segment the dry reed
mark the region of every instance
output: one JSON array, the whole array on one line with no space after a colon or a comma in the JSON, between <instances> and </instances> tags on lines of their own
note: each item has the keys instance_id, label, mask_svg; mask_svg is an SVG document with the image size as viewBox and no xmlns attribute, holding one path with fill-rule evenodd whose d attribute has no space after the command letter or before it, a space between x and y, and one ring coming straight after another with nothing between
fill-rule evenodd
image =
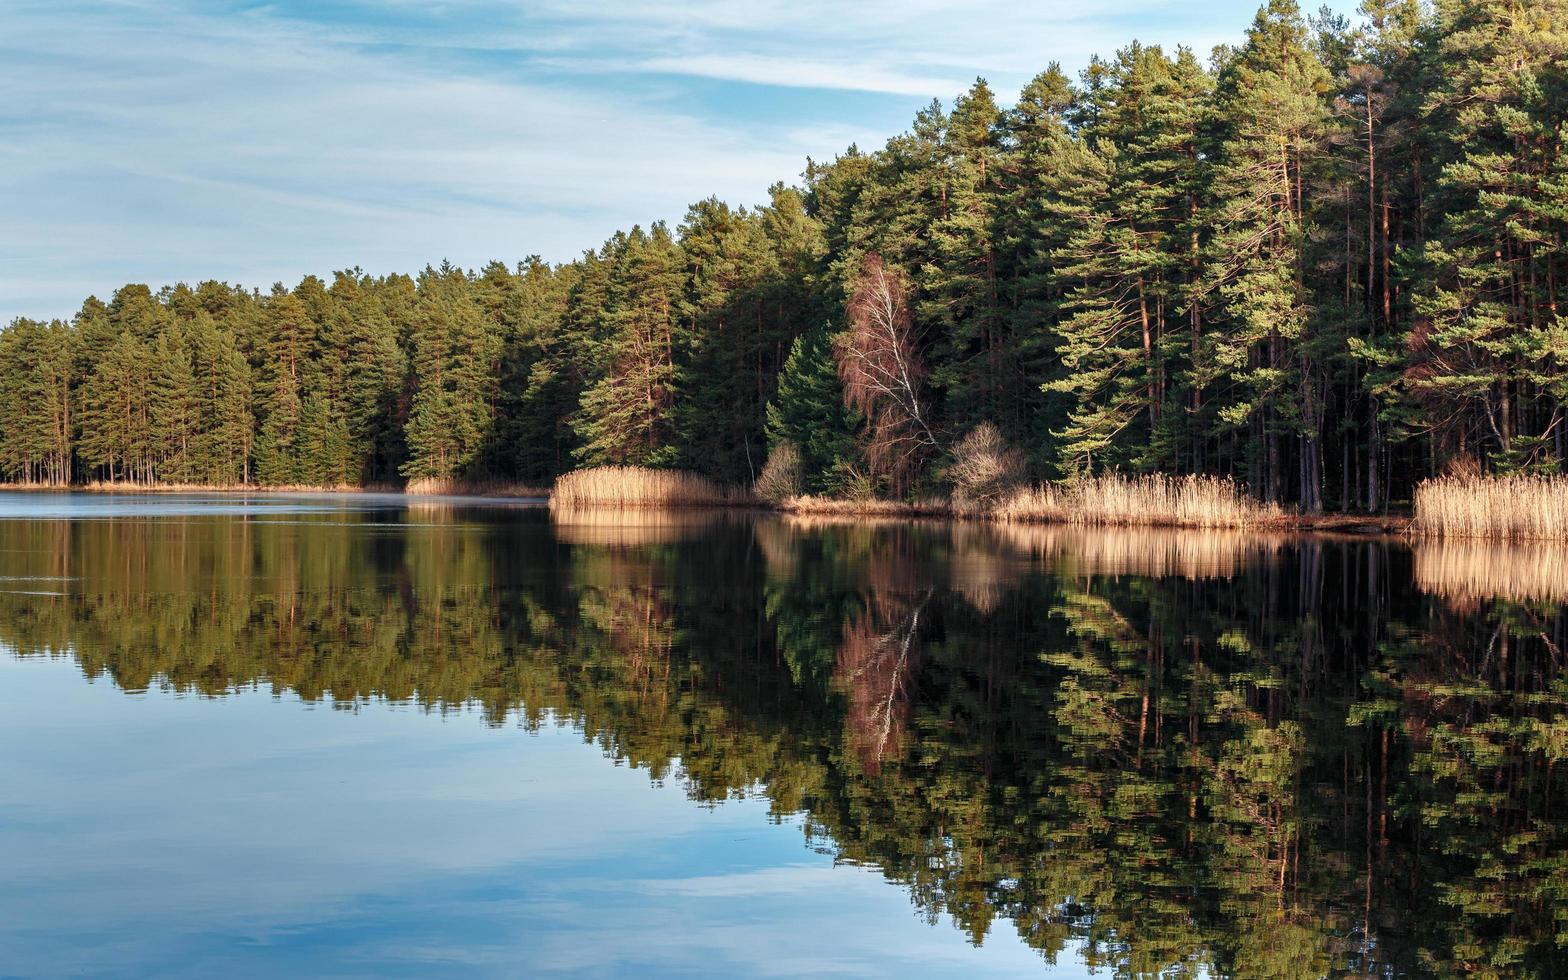
<instances>
[{"instance_id":1,"label":"dry reed","mask_svg":"<svg viewBox=\"0 0 1568 980\"><path fill-rule=\"evenodd\" d=\"M658 507L688 507L742 505L754 503L752 498L744 492L724 487L704 477L690 472L632 467L608 466L575 471L559 477L550 496L551 508L611 507L616 508Z\"/></svg>"},{"instance_id":2,"label":"dry reed","mask_svg":"<svg viewBox=\"0 0 1568 980\"><path fill-rule=\"evenodd\" d=\"M1514 476L1498 477L1468 476L1445 477L1424 481L1415 489L1413 530L1417 535L1515 540L1568 540L1568 476Z\"/></svg>"},{"instance_id":3,"label":"dry reed","mask_svg":"<svg viewBox=\"0 0 1568 980\"><path fill-rule=\"evenodd\" d=\"M808 495L789 497L779 505L779 509L791 514L808 516L858 518L904 518L948 516L958 513L952 505L944 500L933 500L910 502L873 499L840 499Z\"/></svg>"},{"instance_id":4,"label":"dry reed","mask_svg":"<svg viewBox=\"0 0 1568 980\"><path fill-rule=\"evenodd\" d=\"M1204 476L1169 477L1161 475L1134 477L1111 474L1082 480L1062 488L1047 486L1023 490L1001 501L991 512L995 518L1008 521L1054 522L1093 525L1185 527L1194 528L1251 528L1280 524L1288 518L1280 507L1255 500L1230 480Z\"/></svg>"}]
</instances>

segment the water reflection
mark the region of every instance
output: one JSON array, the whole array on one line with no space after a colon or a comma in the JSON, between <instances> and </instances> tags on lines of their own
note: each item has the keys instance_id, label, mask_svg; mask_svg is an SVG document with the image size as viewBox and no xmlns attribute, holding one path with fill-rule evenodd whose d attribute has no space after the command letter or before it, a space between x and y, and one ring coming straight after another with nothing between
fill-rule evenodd
<instances>
[{"instance_id":1,"label":"water reflection","mask_svg":"<svg viewBox=\"0 0 1568 980\"><path fill-rule=\"evenodd\" d=\"M1469 603L1494 598L1562 603L1568 600L1568 543L1550 542L1498 542L1435 539L1418 541L1413 545L1415 578L1419 588L1459 603Z\"/></svg>"},{"instance_id":2,"label":"water reflection","mask_svg":"<svg viewBox=\"0 0 1568 980\"><path fill-rule=\"evenodd\" d=\"M67 656L130 692L156 685L213 696L255 684L346 707L380 697L440 710L478 704L491 722L569 720L611 755L708 802L765 793L774 815L803 814L809 842L897 881L933 919L947 913L978 944L999 929L1013 929L1048 960L1076 957L1120 975L1557 975L1568 933L1567 683L1562 669L1568 629L1550 555L1390 543L928 524L858 525L724 517L550 518L455 505L409 512L402 528L372 514L301 515L290 524L197 515L176 520L0 523L0 641L28 655Z\"/></svg>"}]
</instances>

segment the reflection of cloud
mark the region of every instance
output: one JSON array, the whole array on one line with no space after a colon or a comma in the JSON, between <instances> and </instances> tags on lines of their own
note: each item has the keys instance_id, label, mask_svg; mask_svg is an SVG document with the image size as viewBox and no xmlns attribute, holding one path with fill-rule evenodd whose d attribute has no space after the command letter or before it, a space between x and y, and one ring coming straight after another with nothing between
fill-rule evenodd
<instances>
[{"instance_id":1,"label":"reflection of cloud","mask_svg":"<svg viewBox=\"0 0 1568 980\"><path fill-rule=\"evenodd\" d=\"M973 950L956 929L928 926L910 911L906 892L871 870L833 865L803 848L798 823L771 821L766 800L741 800L710 808L691 806L679 785L650 786L646 774L609 764L576 731L547 728L536 735L490 727L468 713L439 716L372 702L350 714L253 692L214 700L181 698L159 692L128 698L108 685L86 685L68 662L0 660L0 741L19 750L0 753L0 940L8 970L21 974L178 975L595 974L806 974L944 976L967 970L1038 972L1039 957L1007 934Z\"/></svg>"},{"instance_id":2,"label":"reflection of cloud","mask_svg":"<svg viewBox=\"0 0 1568 980\"><path fill-rule=\"evenodd\" d=\"M753 895L799 893L829 885L843 877L835 867L823 865L787 865L778 867L761 868L731 874L643 881L630 884L654 894L676 894L711 898L744 897Z\"/></svg>"}]
</instances>

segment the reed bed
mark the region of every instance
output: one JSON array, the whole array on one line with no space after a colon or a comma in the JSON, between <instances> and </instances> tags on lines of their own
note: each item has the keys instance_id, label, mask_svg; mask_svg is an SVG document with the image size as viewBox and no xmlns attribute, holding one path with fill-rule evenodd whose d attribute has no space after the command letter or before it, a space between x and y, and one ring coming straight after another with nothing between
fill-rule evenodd
<instances>
[{"instance_id":1,"label":"reed bed","mask_svg":"<svg viewBox=\"0 0 1568 980\"><path fill-rule=\"evenodd\" d=\"M934 500L911 502L870 499L839 499L809 495L788 497L778 505L780 510L794 515L820 517L867 518L905 518L950 516L958 512L947 500Z\"/></svg>"},{"instance_id":2,"label":"reed bed","mask_svg":"<svg viewBox=\"0 0 1568 980\"><path fill-rule=\"evenodd\" d=\"M1022 490L1002 500L991 510L991 516L1004 521L1063 523L1090 525L1207 528L1253 528L1284 524L1289 518L1280 507L1253 499L1231 480L1205 476L1168 477L1161 475L1134 477L1111 474L1088 478L1062 488L1045 486Z\"/></svg>"},{"instance_id":3,"label":"reed bed","mask_svg":"<svg viewBox=\"0 0 1568 980\"><path fill-rule=\"evenodd\" d=\"M558 478L550 497L551 507L561 509L599 507L623 508L659 507L743 506L754 502L750 494L724 486L691 472L633 467L609 466L574 471Z\"/></svg>"},{"instance_id":4,"label":"reed bed","mask_svg":"<svg viewBox=\"0 0 1568 980\"><path fill-rule=\"evenodd\" d=\"M1443 477L1422 482L1415 490L1413 532L1425 536L1477 538L1501 540L1545 540L1568 541L1568 476L1514 476L1498 477L1477 476Z\"/></svg>"}]
</instances>

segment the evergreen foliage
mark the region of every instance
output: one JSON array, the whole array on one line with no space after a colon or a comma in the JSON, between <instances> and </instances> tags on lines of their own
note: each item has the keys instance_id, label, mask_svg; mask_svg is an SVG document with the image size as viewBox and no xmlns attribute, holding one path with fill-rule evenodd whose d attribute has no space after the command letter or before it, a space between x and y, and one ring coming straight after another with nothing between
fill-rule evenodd
<instances>
[{"instance_id":1,"label":"evergreen foliage","mask_svg":"<svg viewBox=\"0 0 1568 980\"><path fill-rule=\"evenodd\" d=\"M1023 454L1029 477L1081 478L1115 470L1235 476L1261 498L1302 507L1377 510L1451 465L1501 472L1561 472L1568 457L1568 322L1559 305L1568 230L1568 0L1366 0L1359 24L1328 14L1305 19L1292 0L1268 0L1244 36L1203 64L1193 52L1132 43L1071 79L1052 64L1008 106L980 79L948 108L934 101L881 149L807 162L801 187L775 185L757 208L700 200L673 231L662 223L618 234L574 262L427 268L417 279L349 271L259 293L212 281L158 291L131 283L104 301L89 296L71 322L14 321L0 336L0 478L52 484L97 479L161 482L371 485L418 477L548 481L578 465L680 466L733 485L755 481L771 446L796 444L806 489L826 493L869 481L897 493L931 489L958 438L987 423ZM834 358L855 325L851 303L873 258L901 285L900 358L917 369L897 411L835 376Z\"/></svg>"}]
</instances>

